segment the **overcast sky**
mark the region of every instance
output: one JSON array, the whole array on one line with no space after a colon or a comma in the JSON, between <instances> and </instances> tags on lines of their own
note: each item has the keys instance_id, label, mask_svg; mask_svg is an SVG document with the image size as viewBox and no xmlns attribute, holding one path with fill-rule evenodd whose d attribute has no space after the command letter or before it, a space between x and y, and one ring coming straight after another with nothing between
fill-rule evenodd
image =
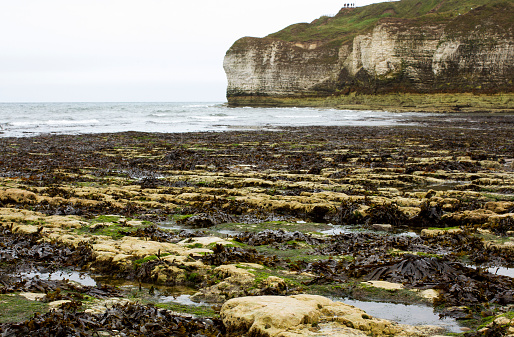
<instances>
[{"instance_id":1,"label":"overcast sky","mask_svg":"<svg viewBox=\"0 0 514 337\"><path fill-rule=\"evenodd\" d=\"M0 102L36 102L117 101L190 102L225 101L226 80L222 65L226 50L239 38L245 36L262 37L297 22L309 22L323 15L335 15L345 2L333 0L260 0L255 2L238 0L54 0L16 0L1 2L0 11ZM379 1L353 1L361 6Z\"/></svg>"}]
</instances>

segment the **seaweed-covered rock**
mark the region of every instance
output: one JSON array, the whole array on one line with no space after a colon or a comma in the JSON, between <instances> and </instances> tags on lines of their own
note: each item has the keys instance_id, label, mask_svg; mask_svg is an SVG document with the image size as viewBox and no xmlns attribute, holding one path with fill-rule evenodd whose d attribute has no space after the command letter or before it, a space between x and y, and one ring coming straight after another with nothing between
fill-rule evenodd
<instances>
[{"instance_id":1,"label":"seaweed-covered rock","mask_svg":"<svg viewBox=\"0 0 514 337\"><path fill-rule=\"evenodd\" d=\"M262 287L261 292L262 294L269 295L285 295L287 292L288 288L286 282L282 278L274 276L269 276L269 277L262 281L260 286Z\"/></svg>"},{"instance_id":2,"label":"seaweed-covered rock","mask_svg":"<svg viewBox=\"0 0 514 337\"><path fill-rule=\"evenodd\" d=\"M252 246L256 246L272 244L277 243L282 243L294 240L298 241L302 241L306 242L310 244L315 244L320 243L323 239L317 239L312 237L312 235L308 235L298 231L292 232L285 231L281 229L279 230L272 230L266 229L266 230L254 233L250 232L245 232L238 234L234 237L236 241L242 242Z\"/></svg>"},{"instance_id":3,"label":"seaweed-covered rock","mask_svg":"<svg viewBox=\"0 0 514 337\"><path fill-rule=\"evenodd\" d=\"M213 249L213 253L209 254L202 258L202 261L207 264L220 266L218 265L227 264L233 262L243 262L256 263L272 267L278 266L281 262L276 256L267 256L260 254L255 250L251 249L244 249L237 247L227 247L217 243Z\"/></svg>"},{"instance_id":4,"label":"seaweed-covered rock","mask_svg":"<svg viewBox=\"0 0 514 337\"><path fill-rule=\"evenodd\" d=\"M215 221L207 214L204 213L200 214L185 218L179 222L188 227L195 228L206 228L214 226L216 224Z\"/></svg>"}]
</instances>

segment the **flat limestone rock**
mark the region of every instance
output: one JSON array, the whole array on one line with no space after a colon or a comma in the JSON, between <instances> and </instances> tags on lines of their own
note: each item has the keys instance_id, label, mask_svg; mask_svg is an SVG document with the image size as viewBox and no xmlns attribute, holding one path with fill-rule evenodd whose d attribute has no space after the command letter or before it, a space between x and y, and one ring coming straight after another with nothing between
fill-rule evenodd
<instances>
[{"instance_id":1,"label":"flat limestone rock","mask_svg":"<svg viewBox=\"0 0 514 337\"><path fill-rule=\"evenodd\" d=\"M397 290L404 289L404 287L402 284L389 282L385 281L368 281L366 282L362 282L363 284L372 286L378 288L380 288L388 290Z\"/></svg>"},{"instance_id":2,"label":"flat limestone rock","mask_svg":"<svg viewBox=\"0 0 514 337\"><path fill-rule=\"evenodd\" d=\"M22 292L18 294L28 300L34 301L39 300L40 300L45 297L46 294L44 293L38 293L26 292Z\"/></svg>"},{"instance_id":3,"label":"flat limestone rock","mask_svg":"<svg viewBox=\"0 0 514 337\"><path fill-rule=\"evenodd\" d=\"M49 302L48 304L49 308L53 309L57 309L58 308L63 304L67 303L71 303L73 301L69 300L56 300L58 301Z\"/></svg>"},{"instance_id":4,"label":"flat limestone rock","mask_svg":"<svg viewBox=\"0 0 514 337\"><path fill-rule=\"evenodd\" d=\"M458 228L452 229L454 228L450 229L423 229L420 236L423 238L428 238L440 236L443 236L447 234L453 234L462 233L462 229Z\"/></svg>"},{"instance_id":5,"label":"flat limestone rock","mask_svg":"<svg viewBox=\"0 0 514 337\"><path fill-rule=\"evenodd\" d=\"M435 327L417 327L402 325L386 320L371 317L362 310L350 305L339 302L335 302L325 297L313 295L294 295L289 297L277 296L261 296L234 298L228 301L222 306L220 314L224 324L230 333L238 333L259 336L281 337L306 336L366 336L370 335L421 336L432 336L441 330Z\"/></svg>"}]
</instances>

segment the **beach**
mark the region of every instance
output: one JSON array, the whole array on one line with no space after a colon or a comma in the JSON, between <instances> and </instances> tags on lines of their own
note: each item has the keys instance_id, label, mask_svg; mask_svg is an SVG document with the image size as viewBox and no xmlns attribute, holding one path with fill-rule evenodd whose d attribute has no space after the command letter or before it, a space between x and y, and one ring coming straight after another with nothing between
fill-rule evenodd
<instances>
[{"instance_id":1,"label":"beach","mask_svg":"<svg viewBox=\"0 0 514 337\"><path fill-rule=\"evenodd\" d=\"M8 254L9 247L19 247L19 258L1 263L3 294L37 293L46 298L38 312L48 312L55 301L75 315L89 315L87 320L97 322L108 299L116 312L146 312L147 308L133 305L153 305L176 312L196 315L196 324L206 334L247 334L250 324L255 334L271 329L277 334L285 332L307 335L350 328L356 333L432 335L465 328L475 332L485 317L504 317L514 303L512 272L514 237L514 118L511 114L457 113L453 114L414 114L402 117L402 122L382 125L282 126L271 131L263 126L220 132L133 132L66 134L0 138L0 217L3 233L0 254ZM378 318L361 323L363 313L350 324L333 319L345 300L421 305L453 320L448 325L422 329L423 322L408 321L398 324ZM234 308L248 308L243 299L249 296L265 301L274 296L313 296L301 300L332 308L314 315L311 322L290 323L240 323ZM49 273L63 270L79 271L97 279L96 292L61 280L29 281L22 273ZM98 331L135 331L141 327L97 325ZM188 304L161 300L165 297L187 296ZM1 329L16 329L5 320ZM0 295L0 300L12 304L8 295ZM62 323L55 311L51 319ZM509 329L510 320L500 328ZM501 329L491 324L487 329Z\"/></svg>"}]
</instances>

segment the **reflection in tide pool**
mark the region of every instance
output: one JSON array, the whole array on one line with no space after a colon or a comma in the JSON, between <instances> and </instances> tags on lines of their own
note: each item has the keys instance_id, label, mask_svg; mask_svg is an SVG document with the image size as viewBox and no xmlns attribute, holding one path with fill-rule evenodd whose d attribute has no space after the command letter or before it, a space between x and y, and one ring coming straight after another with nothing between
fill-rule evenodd
<instances>
[{"instance_id":1,"label":"reflection in tide pool","mask_svg":"<svg viewBox=\"0 0 514 337\"><path fill-rule=\"evenodd\" d=\"M497 275L505 276L509 277L514 278L514 268L511 266L510 268L506 267L486 267L468 264L466 266L470 268L477 269L481 267L482 271L486 271L492 274Z\"/></svg>"},{"instance_id":2,"label":"reflection in tide pool","mask_svg":"<svg viewBox=\"0 0 514 337\"><path fill-rule=\"evenodd\" d=\"M162 303L170 303L170 302L184 305L193 306L204 306L207 304L203 302L195 302L191 300L191 295L182 294L184 295L172 296L162 296L159 298L159 302Z\"/></svg>"},{"instance_id":3,"label":"reflection in tide pool","mask_svg":"<svg viewBox=\"0 0 514 337\"><path fill-rule=\"evenodd\" d=\"M347 304L352 305L363 310L368 314L372 316L397 322L402 324L415 325L431 325L441 327L451 332L463 332L455 319L448 318L440 319L438 314L433 312L433 308L431 307L419 305L408 305L392 303L371 302L343 299L333 299Z\"/></svg>"},{"instance_id":4,"label":"reflection in tide pool","mask_svg":"<svg viewBox=\"0 0 514 337\"><path fill-rule=\"evenodd\" d=\"M513 278L514 278L514 268L496 267L491 267L493 268L488 268L488 272L489 272L493 274L507 276Z\"/></svg>"}]
</instances>

